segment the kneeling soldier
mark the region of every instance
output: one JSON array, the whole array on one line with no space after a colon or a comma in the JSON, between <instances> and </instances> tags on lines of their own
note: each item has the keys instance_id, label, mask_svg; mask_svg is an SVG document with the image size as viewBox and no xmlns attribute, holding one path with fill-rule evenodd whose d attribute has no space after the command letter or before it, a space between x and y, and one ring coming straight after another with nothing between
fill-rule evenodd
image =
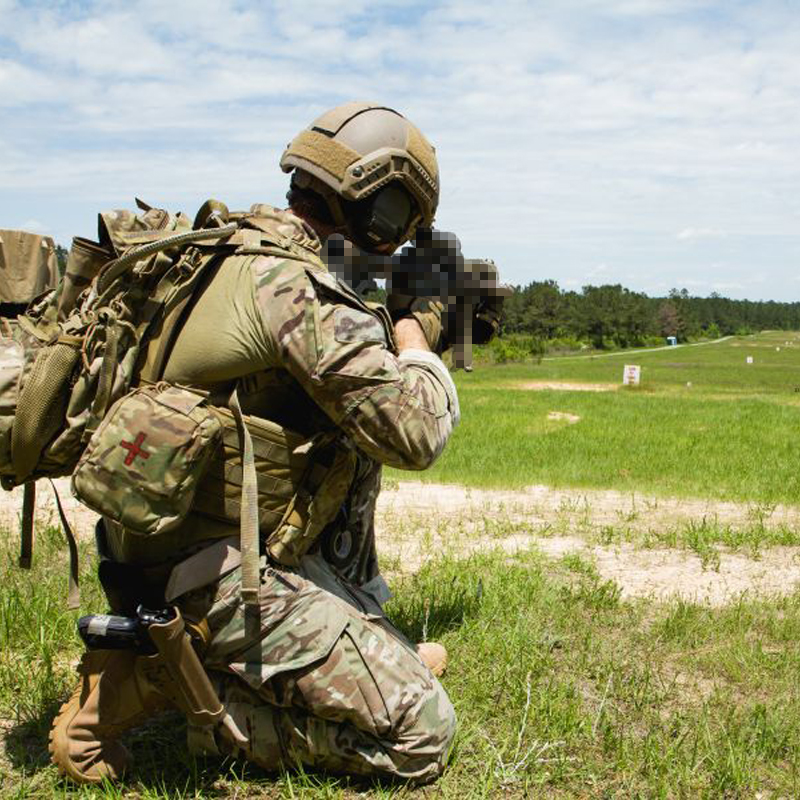
<instances>
[{"instance_id":1,"label":"kneeling soldier","mask_svg":"<svg viewBox=\"0 0 800 800\"><path fill-rule=\"evenodd\" d=\"M186 513L146 537L128 527L120 515L106 515L99 526L100 576L114 614L137 620L133 637L151 635L148 651L102 647L113 638L113 617L91 618L83 633L101 649L89 649L79 667L80 683L56 719L51 734L52 759L71 780L88 783L121 777L129 758L118 737L162 709L178 707L188 714L190 746L196 751L240 755L269 769L302 764L347 773L431 781L442 772L456 730L453 707L434 673L442 670L446 653L436 645L413 646L394 628L381 611L389 592L379 572L374 543L374 512L382 463L404 469L425 469L438 457L458 420L458 401L451 377L436 353L442 348L439 305L417 302L406 311L371 306L326 270L319 256L326 237L338 232L369 252L389 254L433 220L440 190L434 150L416 127L392 109L355 101L326 112L289 144L280 165L292 175L288 211L257 204L246 214L230 214L222 204L208 204L196 228L235 219L247 228L238 250L212 262L187 301L166 310L142 350L137 377L162 416L128 414L105 428L122 469L149 486L165 467L156 452L156 434L171 427L169 413L188 413L191 403L168 387L185 387L215 410L222 437ZM112 501L124 491L105 478L100 460L95 471L97 495ZM256 526L261 551L249 554L239 547L239 527ZM166 616L148 618L146 609L172 609ZM205 667L198 677L192 658Z\"/></svg>"}]
</instances>

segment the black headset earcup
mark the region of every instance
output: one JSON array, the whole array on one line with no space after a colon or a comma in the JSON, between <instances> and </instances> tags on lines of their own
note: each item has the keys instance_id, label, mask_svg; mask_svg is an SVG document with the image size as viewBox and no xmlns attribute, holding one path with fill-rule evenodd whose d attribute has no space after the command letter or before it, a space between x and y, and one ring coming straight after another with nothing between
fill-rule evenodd
<instances>
[{"instance_id":1,"label":"black headset earcup","mask_svg":"<svg viewBox=\"0 0 800 800\"><path fill-rule=\"evenodd\" d=\"M400 244L403 240L414 210L414 202L406 190L398 184L389 184L368 197L353 203L348 203L346 215L356 243L367 248L386 243Z\"/></svg>"}]
</instances>

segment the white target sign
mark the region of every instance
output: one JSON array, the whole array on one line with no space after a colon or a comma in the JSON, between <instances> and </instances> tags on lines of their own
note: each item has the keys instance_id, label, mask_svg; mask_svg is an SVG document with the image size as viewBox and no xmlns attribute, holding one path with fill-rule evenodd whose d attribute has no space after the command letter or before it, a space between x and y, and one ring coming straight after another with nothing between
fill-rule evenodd
<instances>
[{"instance_id":1,"label":"white target sign","mask_svg":"<svg viewBox=\"0 0 800 800\"><path fill-rule=\"evenodd\" d=\"M623 378L623 385L630 385L637 386L640 384L641 372L641 367L638 365L624 365Z\"/></svg>"}]
</instances>

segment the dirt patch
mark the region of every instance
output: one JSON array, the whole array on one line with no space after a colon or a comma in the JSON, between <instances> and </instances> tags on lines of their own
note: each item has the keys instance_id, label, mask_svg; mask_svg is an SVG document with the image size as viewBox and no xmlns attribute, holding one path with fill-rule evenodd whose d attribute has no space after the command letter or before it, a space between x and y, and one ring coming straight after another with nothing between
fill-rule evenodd
<instances>
[{"instance_id":1,"label":"dirt patch","mask_svg":"<svg viewBox=\"0 0 800 800\"><path fill-rule=\"evenodd\" d=\"M580 416L566 412L550 411L547 415L547 420L565 422L568 424L574 424L580 421Z\"/></svg>"},{"instance_id":2,"label":"dirt patch","mask_svg":"<svg viewBox=\"0 0 800 800\"><path fill-rule=\"evenodd\" d=\"M554 560L575 552L593 561L601 577L617 582L624 597L684 597L717 605L730 602L745 592L756 594L788 594L800 585L800 547L776 547L765 549L757 559L737 552L720 552L710 567L695 552L674 548L644 549L625 543L609 546L597 545L597 532L610 528L623 528L630 532L666 530L704 519L731 526L753 525L800 527L800 508L789 506L767 506L696 499L657 498L641 494L533 486L517 491L472 489L460 486L403 481L383 489L379 497L376 519L378 550L389 572L415 572L430 558L446 553L465 558L472 554L498 548L510 555L535 548ZM78 536L92 536L97 515L80 505L69 493L69 478L55 481L67 515ZM54 496L48 482L40 481L37 486L37 524L59 525ZM11 529L18 525L22 502L22 489L0 495L0 523Z\"/></svg>"},{"instance_id":3,"label":"dirt patch","mask_svg":"<svg viewBox=\"0 0 800 800\"><path fill-rule=\"evenodd\" d=\"M711 563L690 550L674 548L643 549L627 543L605 546L591 543L588 536L609 526L624 526L631 530L670 529L683 522L713 519L725 524L742 525L758 520L765 525L800 525L800 508L790 507L765 508L751 505L700 500L666 499L604 491L560 490L537 485L518 492L468 489L464 487L403 482L381 493L378 503L378 548L391 570L415 572L431 557L445 552L459 558L495 548L511 554L535 548L554 560L575 552L591 560L603 578L618 583L623 597L684 598L717 606L735 601L743 592L760 595L789 594L800 585L800 547L775 547L764 550L757 559L737 552L720 551Z\"/></svg>"},{"instance_id":4,"label":"dirt patch","mask_svg":"<svg viewBox=\"0 0 800 800\"><path fill-rule=\"evenodd\" d=\"M519 490L487 490L447 484L426 484L409 481L401 481L383 490L378 501L378 512L401 514L413 512L462 518L491 517L525 523L532 526L553 527L557 522L572 527L580 526L599 527L607 525L623 526L636 531L659 530L686 522L705 519L724 525L741 526L758 521L768 527L783 525L800 527L800 507L779 505L771 506L687 498L660 498L639 493L591 489L557 488L535 485Z\"/></svg>"},{"instance_id":5,"label":"dirt patch","mask_svg":"<svg viewBox=\"0 0 800 800\"><path fill-rule=\"evenodd\" d=\"M71 495L70 478L61 478L54 481L66 517L77 536L92 535L98 515L83 506ZM37 527L61 526L55 498L50 482L45 480L41 480L36 483L36 514L35 519ZM0 523L6 530L12 530L19 525L22 510L23 492L22 486L8 492L4 491L0 493Z\"/></svg>"},{"instance_id":6,"label":"dirt patch","mask_svg":"<svg viewBox=\"0 0 800 800\"><path fill-rule=\"evenodd\" d=\"M624 545L614 548L587 546L586 542L575 537L555 537L551 539L533 539L531 544L550 557L562 557L569 553L577 553L592 560L601 576L614 581L620 586L622 597L650 597L661 600L678 596L689 600L719 606L733 602L744 593L763 595L788 594L795 590L800 582L800 547L779 547L768 550L757 560L737 553L719 553L719 563L712 568L706 566L698 556L690 552L672 549L643 550Z\"/></svg>"},{"instance_id":7,"label":"dirt patch","mask_svg":"<svg viewBox=\"0 0 800 800\"><path fill-rule=\"evenodd\" d=\"M737 553L719 553L719 562L710 567L691 551L668 548L638 549L628 544L611 547L592 545L578 536L544 536L534 530L503 537L481 536L449 536L439 527L439 536L423 536L422 541L397 536L397 526L392 526L393 536L380 535L379 550L383 556L395 556L388 572L415 573L434 555L445 551L454 557L466 559L477 553L498 550L511 556L535 549L554 561L576 553L592 563L602 579L614 581L619 587L622 598L647 598L666 601L677 597L717 607L732 603L745 594L767 596L786 595L800 587L800 547L779 547L768 550L757 560Z\"/></svg>"},{"instance_id":8,"label":"dirt patch","mask_svg":"<svg viewBox=\"0 0 800 800\"><path fill-rule=\"evenodd\" d=\"M529 391L570 391L593 392L608 392L615 391L619 388L617 384L591 383L560 382L556 381L533 381L515 384L510 386L510 388Z\"/></svg>"}]
</instances>

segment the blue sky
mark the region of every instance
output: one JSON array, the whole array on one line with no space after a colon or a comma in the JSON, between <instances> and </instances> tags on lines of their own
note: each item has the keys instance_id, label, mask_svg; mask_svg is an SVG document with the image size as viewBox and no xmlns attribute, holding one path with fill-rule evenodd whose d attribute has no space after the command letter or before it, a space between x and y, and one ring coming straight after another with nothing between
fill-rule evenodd
<instances>
[{"instance_id":1,"label":"blue sky","mask_svg":"<svg viewBox=\"0 0 800 800\"><path fill-rule=\"evenodd\" d=\"M323 110L351 98L373 99L397 108L417 124L437 147L443 179L438 226L458 233L469 256L496 258L504 277L515 283L552 278L566 288L612 282L655 295L682 286L694 294L786 300L800 300L800 2L706 2L699 0L564 0L549 2L379 2L327 0L246 3L164 0L44 3L0 1L0 227L21 227L50 233L65 246L72 235L94 236L97 210L133 206L133 197L192 214L209 195L242 209L255 202L283 203L287 180L276 164L287 141Z\"/></svg>"}]
</instances>

